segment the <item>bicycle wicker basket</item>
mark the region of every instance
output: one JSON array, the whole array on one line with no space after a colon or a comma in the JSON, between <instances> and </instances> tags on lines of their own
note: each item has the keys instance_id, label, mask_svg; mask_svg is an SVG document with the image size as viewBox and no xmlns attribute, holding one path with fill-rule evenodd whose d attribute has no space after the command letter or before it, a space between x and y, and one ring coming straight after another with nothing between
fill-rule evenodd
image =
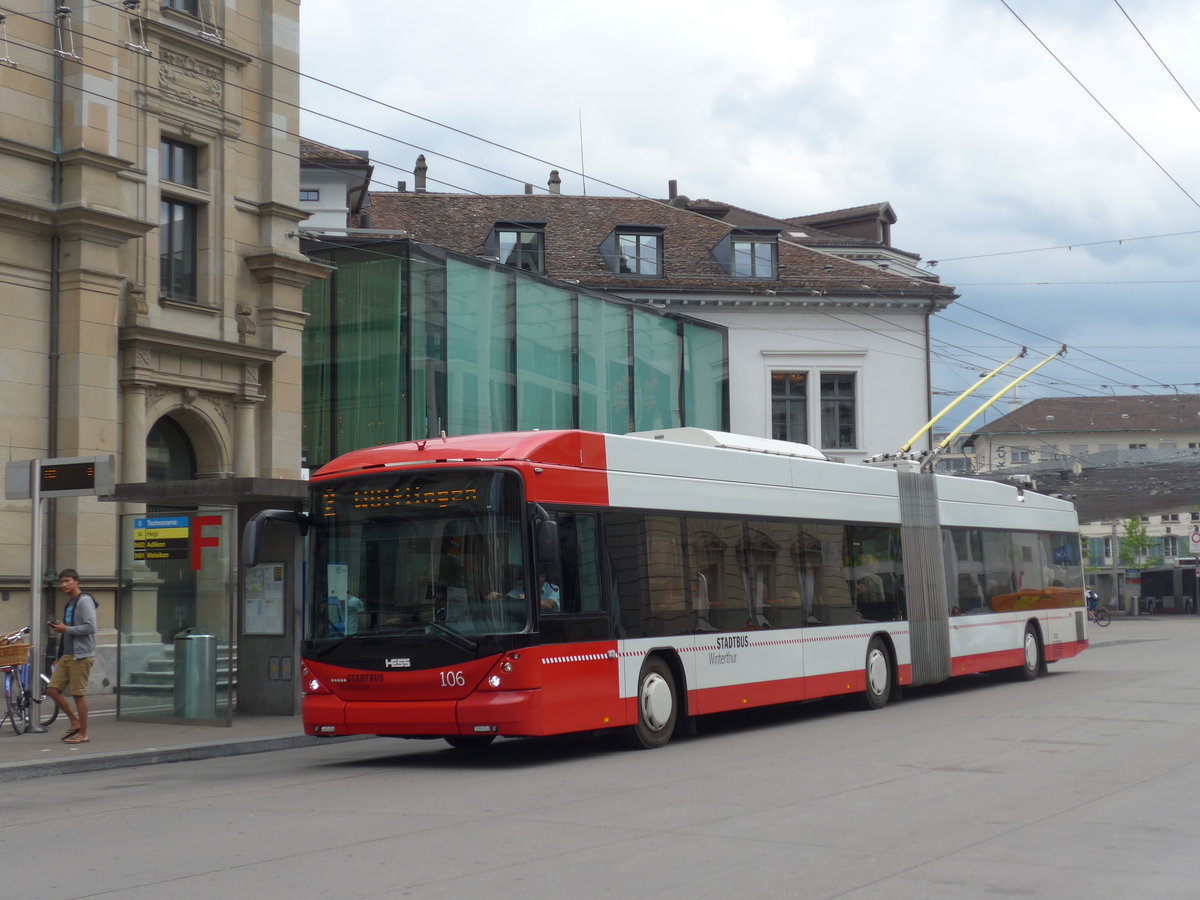
<instances>
[{"instance_id":1,"label":"bicycle wicker basket","mask_svg":"<svg viewBox=\"0 0 1200 900\"><path fill-rule=\"evenodd\" d=\"M26 643L11 643L13 644L0 645L0 666L15 666L24 664L28 661L28 657L30 649L30 644Z\"/></svg>"}]
</instances>

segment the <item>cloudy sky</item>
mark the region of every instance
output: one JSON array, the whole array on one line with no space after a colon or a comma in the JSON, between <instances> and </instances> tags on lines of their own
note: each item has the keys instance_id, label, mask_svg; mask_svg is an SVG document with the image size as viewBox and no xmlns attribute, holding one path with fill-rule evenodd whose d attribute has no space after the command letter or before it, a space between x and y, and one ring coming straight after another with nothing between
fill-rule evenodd
<instances>
[{"instance_id":1,"label":"cloudy sky","mask_svg":"<svg viewBox=\"0 0 1200 900\"><path fill-rule=\"evenodd\" d=\"M369 150L380 190L407 180L418 152L429 158L430 189L520 194L526 181L543 188L552 167L561 170L564 193L666 195L668 179L690 198L712 198L784 218L888 200L898 214L893 243L938 263L933 271L962 295L936 323L935 391L956 393L1025 344L1038 360L1065 342L1069 354L1044 368L1021 396L1200 392L1200 53L1200 5L1192 0L940 0L740 0L649 0L640 4L526 0L517 5L479 2L398 3L393 0L304 0L302 7L302 133L335 146Z\"/></svg>"}]
</instances>

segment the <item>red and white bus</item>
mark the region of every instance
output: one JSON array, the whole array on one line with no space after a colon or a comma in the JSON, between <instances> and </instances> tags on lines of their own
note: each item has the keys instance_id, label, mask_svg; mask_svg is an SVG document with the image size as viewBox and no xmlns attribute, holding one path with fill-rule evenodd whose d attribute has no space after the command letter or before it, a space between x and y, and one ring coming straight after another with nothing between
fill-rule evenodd
<instances>
[{"instance_id":1,"label":"red and white bus","mask_svg":"<svg viewBox=\"0 0 1200 900\"><path fill-rule=\"evenodd\" d=\"M313 735L365 734L444 739L458 747L482 746L498 736L534 736L623 728L643 747L661 747L690 716L859 692L869 707L881 707L903 687L1004 668L1034 679L1048 662L1076 655L1088 645L1077 520L1071 504L992 482L930 475L904 459L877 466L840 464L803 445L690 429L621 436L575 431L517 432L422 440L349 452L313 474L309 514L266 511L250 522L245 540L250 555L264 520L290 520L305 528L309 544L302 658L304 728Z\"/></svg>"}]
</instances>

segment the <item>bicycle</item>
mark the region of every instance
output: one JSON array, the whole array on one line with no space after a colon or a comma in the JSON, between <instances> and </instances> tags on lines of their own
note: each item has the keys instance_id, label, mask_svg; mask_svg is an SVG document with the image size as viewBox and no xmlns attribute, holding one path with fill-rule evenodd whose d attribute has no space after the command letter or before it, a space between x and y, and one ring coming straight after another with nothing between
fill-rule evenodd
<instances>
[{"instance_id":1,"label":"bicycle","mask_svg":"<svg viewBox=\"0 0 1200 900\"><path fill-rule=\"evenodd\" d=\"M1111 616L1108 610L1098 606L1097 609L1088 609L1088 621L1093 622L1100 627L1107 627L1111 621Z\"/></svg>"},{"instance_id":2,"label":"bicycle","mask_svg":"<svg viewBox=\"0 0 1200 900\"><path fill-rule=\"evenodd\" d=\"M59 712L58 706L45 695L50 680L49 675L40 671L40 702L36 702L29 683L31 666L28 662L29 645L21 640L31 632L28 626L17 631L0 637L0 670L3 674L3 681L5 701L5 715L0 720L0 728L6 718L18 736L31 730L33 717L40 711L40 724L44 728L53 723Z\"/></svg>"}]
</instances>

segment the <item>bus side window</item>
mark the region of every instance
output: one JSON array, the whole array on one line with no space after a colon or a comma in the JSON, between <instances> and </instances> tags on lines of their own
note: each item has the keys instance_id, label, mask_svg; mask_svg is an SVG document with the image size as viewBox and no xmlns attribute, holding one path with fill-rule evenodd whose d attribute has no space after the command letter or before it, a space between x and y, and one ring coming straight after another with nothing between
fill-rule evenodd
<instances>
[{"instance_id":1,"label":"bus side window","mask_svg":"<svg viewBox=\"0 0 1200 900\"><path fill-rule=\"evenodd\" d=\"M545 571L546 581L557 587L557 592L547 588L549 593L557 593L556 597L542 596L542 614L599 612L603 609L598 556L598 523L595 515L559 512L552 514L558 524L560 568L558 572Z\"/></svg>"}]
</instances>

